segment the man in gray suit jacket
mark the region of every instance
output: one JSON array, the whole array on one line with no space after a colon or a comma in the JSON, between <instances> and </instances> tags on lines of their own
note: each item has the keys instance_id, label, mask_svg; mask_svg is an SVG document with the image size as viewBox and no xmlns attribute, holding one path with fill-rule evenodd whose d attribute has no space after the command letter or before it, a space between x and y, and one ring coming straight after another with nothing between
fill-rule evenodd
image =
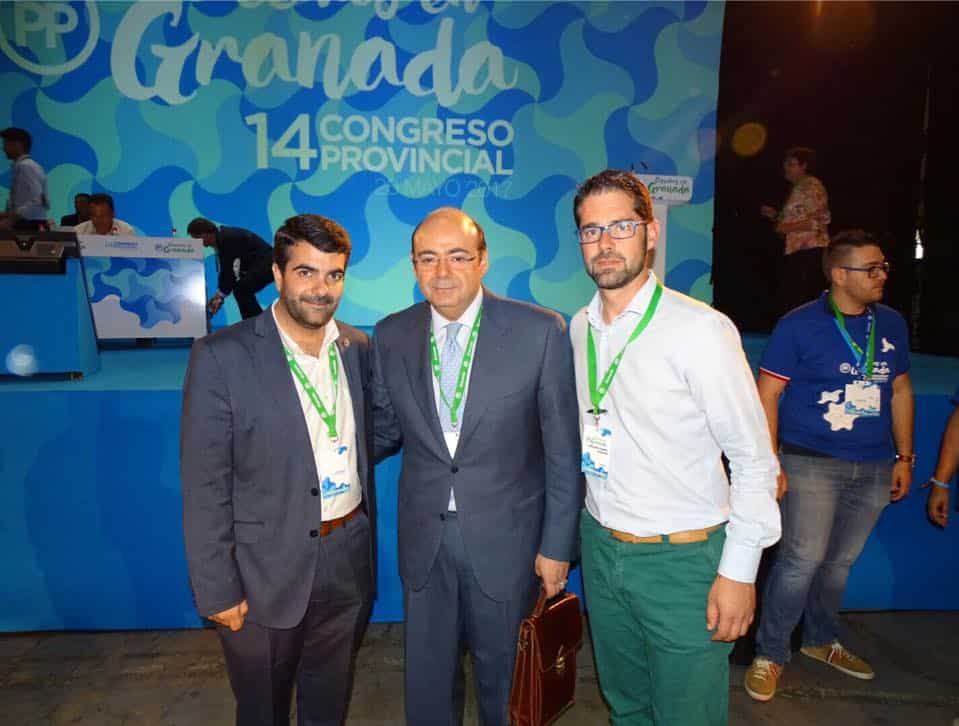
<instances>
[{"instance_id":1,"label":"man in gray suit jacket","mask_svg":"<svg viewBox=\"0 0 959 726\"><path fill-rule=\"evenodd\" d=\"M288 725L292 688L296 684L299 725L343 724L351 686L352 661L369 616L374 587L375 501L373 479L371 414L365 394L370 376L368 336L332 318L342 293L351 244L341 225L318 215L302 215L288 219L275 235L273 272L280 298L269 311L195 342L184 387L181 442L184 530L190 578L199 614L216 621L237 706L236 723L242 726Z\"/></svg>"},{"instance_id":2,"label":"man in gray suit jacket","mask_svg":"<svg viewBox=\"0 0 959 726\"><path fill-rule=\"evenodd\" d=\"M576 550L576 524L582 504L578 419L570 342L561 316L536 306L497 297L480 285L489 263L481 226L460 210L445 208L429 214L413 233L412 258L419 286L427 300L383 320L375 327L373 349L373 396L376 459L404 449L399 491L399 561L406 610L405 653L405 698L407 723L417 726L461 723L463 707L462 657L465 647L471 651L481 723L487 726L505 726L519 624L534 604L539 577L549 596L561 591Z\"/></svg>"}]
</instances>

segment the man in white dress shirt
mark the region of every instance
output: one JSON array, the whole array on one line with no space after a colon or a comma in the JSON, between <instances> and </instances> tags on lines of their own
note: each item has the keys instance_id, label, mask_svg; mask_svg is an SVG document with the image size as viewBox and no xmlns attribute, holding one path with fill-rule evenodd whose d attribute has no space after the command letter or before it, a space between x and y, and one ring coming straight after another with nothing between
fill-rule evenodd
<instances>
[{"instance_id":1,"label":"man in white dress shirt","mask_svg":"<svg viewBox=\"0 0 959 726\"><path fill-rule=\"evenodd\" d=\"M633 173L607 170L585 181L574 200L574 213L585 267L599 289L590 303L571 322L587 490L586 506L581 523L583 576L600 684L612 710L613 724L675 725L726 724L728 708L728 657L733 640L745 634L752 621L755 602L754 582L762 551L780 538L780 520L775 498L778 463L772 452L763 410L735 328L726 317L698 301L662 287L647 260L659 233L648 190ZM724 452L730 461L731 484L720 459Z\"/></svg>"},{"instance_id":2,"label":"man in white dress shirt","mask_svg":"<svg viewBox=\"0 0 959 726\"><path fill-rule=\"evenodd\" d=\"M30 155L32 144L32 136L23 128L10 127L0 131L3 142L4 153L12 162L9 194L5 211L0 214L0 227L10 227L26 231L38 230L43 227L49 206L46 175L43 169Z\"/></svg>"},{"instance_id":3,"label":"man in white dress shirt","mask_svg":"<svg viewBox=\"0 0 959 726\"><path fill-rule=\"evenodd\" d=\"M89 205L90 219L75 226L73 231L79 235L110 235L131 236L136 234L132 226L122 220L115 217L114 199L109 195L104 193L96 193L90 196Z\"/></svg>"}]
</instances>

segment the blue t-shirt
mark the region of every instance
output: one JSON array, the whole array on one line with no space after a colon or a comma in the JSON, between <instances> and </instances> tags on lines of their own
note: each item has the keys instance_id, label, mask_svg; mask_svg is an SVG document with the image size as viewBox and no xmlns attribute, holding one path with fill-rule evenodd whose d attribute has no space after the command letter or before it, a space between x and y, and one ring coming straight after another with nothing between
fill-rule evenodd
<instances>
[{"instance_id":1,"label":"blue t-shirt","mask_svg":"<svg viewBox=\"0 0 959 726\"><path fill-rule=\"evenodd\" d=\"M871 380L879 385L880 395L879 416L861 416L846 403L847 386L863 378L856 366L858 358L843 339L828 303L828 292L821 297L790 312L777 323L761 359L761 371L788 382L780 402L778 431L781 441L841 459L855 461L872 461L891 458L895 453L891 429L892 384L895 378L907 372L910 367L908 331L904 318L890 307L878 304L871 306L876 327L875 361ZM867 346L868 313L857 316L845 316L845 326L854 341L865 351Z\"/></svg>"}]
</instances>

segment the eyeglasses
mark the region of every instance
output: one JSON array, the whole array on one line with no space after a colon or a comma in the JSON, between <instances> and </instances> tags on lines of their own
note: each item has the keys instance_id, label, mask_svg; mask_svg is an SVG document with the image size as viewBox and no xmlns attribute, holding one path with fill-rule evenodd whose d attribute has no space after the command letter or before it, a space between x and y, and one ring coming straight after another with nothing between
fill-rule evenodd
<instances>
[{"instance_id":1,"label":"eyeglasses","mask_svg":"<svg viewBox=\"0 0 959 726\"><path fill-rule=\"evenodd\" d=\"M477 255L469 255L462 253L454 253L449 255L443 256L431 253L422 253L414 257L414 264L425 269L436 269L439 265L441 259L445 259L451 269L464 269L477 259Z\"/></svg>"},{"instance_id":2,"label":"eyeglasses","mask_svg":"<svg viewBox=\"0 0 959 726\"><path fill-rule=\"evenodd\" d=\"M840 266L840 268L850 271L857 271L866 272L869 278L874 279L879 277L881 273L888 275L890 271L891 267L889 262L884 262L880 264L871 265L867 267L862 267Z\"/></svg>"},{"instance_id":3,"label":"eyeglasses","mask_svg":"<svg viewBox=\"0 0 959 726\"><path fill-rule=\"evenodd\" d=\"M604 231L608 233L610 239L618 240L631 238L636 232L638 227L647 225L647 222L638 220L617 220L605 225L592 224L581 227L578 231L578 236L581 244L589 244L598 243L601 239Z\"/></svg>"}]
</instances>

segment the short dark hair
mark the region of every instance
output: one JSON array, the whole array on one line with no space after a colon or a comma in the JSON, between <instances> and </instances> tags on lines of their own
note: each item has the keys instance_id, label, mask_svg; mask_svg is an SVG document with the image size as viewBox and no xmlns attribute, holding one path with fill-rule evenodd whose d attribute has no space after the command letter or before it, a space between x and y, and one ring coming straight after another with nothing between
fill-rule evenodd
<instances>
[{"instance_id":1,"label":"short dark hair","mask_svg":"<svg viewBox=\"0 0 959 726\"><path fill-rule=\"evenodd\" d=\"M482 252L487 249L487 244L484 230L477 220L462 210L458 210L473 224L477 231L478 235L478 251ZM411 235L411 254L415 249L415 238L423 224L435 214L438 210L434 210L416 225Z\"/></svg>"},{"instance_id":2,"label":"short dark hair","mask_svg":"<svg viewBox=\"0 0 959 726\"><path fill-rule=\"evenodd\" d=\"M324 253L345 253L348 263L351 250L351 242L347 231L339 224L333 220L317 214L301 214L287 219L274 235L273 260L281 270L285 270L290 248L299 242L307 242Z\"/></svg>"},{"instance_id":3,"label":"short dark hair","mask_svg":"<svg viewBox=\"0 0 959 726\"><path fill-rule=\"evenodd\" d=\"M113 213L115 210L114 201L111 195L104 193L95 193L90 196L89 204L94 205L107 205Z\"/></svg>"},{"instance_id":4,"label":"short dark hair","mask_svg":"<svg viewBox=\"0 0 959 726\"><path fill-rule=\"evenodd\" d=\"M83 198L85 198L89 200L92 196L88 193L82 192L74 195L74 199Z\"/></svg>"},{"instance_id":5,"label":"short dark hair","mask_svg":"<svg viewBox=\"0 0 959 726\"><path fill-rule=\"evenodd\" d=\"M29 132L24 129L16 127L9 127L0 131L0 137L7 140L20 143L23 147L28 154L32 147L32 137Z\"/></svg>"},{"instance_id":6,"label":"short dark hair","mask_svg":"<svg viewBox=\"0 0 959 726\"><path fill-rule=\"evenodd\" d=\"M187 232L190 237L197 237L204 234L216 234L218 230L217 226L213 222L208 219L200 217L196 217L188 225Z\"/></svg>"},{"instance_id":7,"label":"short dark hair","mask_svg":"<svg viewBox=\"0 0 959 726\"><path fill-rule=\"evenodd\" d=\"M596 194L612 191L622 191L632 196L634 210L641 220L648 222L653 219L652 202L648 189L634 172L612 169L606 169L583 182L578 188L574 201L574 218L577 229L580 223L579 209L586 197Z\"/></svg>"},{"instance_id":8,"label":"short dark hair","mask_svg":"<svg viewBox=\"0 0 959 726\"><path fill-rule=\"evenodd\" d=\"M827 281L831 282L831 272L833 268L841 266L848 259L848 254L852 249L870 246L882 247L877 238L872 234L862 229L848 229L838 233L831 238L828 246L824 248L822 261L823 271Z\"/></svg>"},{"instance_id":9,"label":"short dark hair","mask_svg":"<svg viewBox=\"0 0 959 726\"><path fill-rule=\"evenodd\" d=\"M801 164L805 166L807 173L812 173L815 169L817 157L816 153L812 148L798 146L787 149L784 153L783 160L791 158L795 159Z\"/></svg>"}]
</instances>

